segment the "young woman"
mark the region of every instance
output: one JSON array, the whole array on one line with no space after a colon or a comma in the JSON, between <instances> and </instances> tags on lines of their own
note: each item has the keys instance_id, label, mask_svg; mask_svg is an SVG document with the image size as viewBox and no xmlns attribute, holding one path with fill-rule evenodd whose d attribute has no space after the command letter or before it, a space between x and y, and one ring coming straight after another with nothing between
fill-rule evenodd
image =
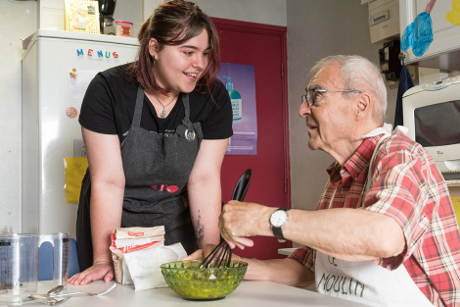
<instances>
[{"instance_id":1,"label":"young woman","mask_svg":"<svg viewBox=\"0 0 460 307\"><path fill-rule=\"evenodd\" d=\"M137 60L133 63L113 68L98 74L90 84L84 98L79 119L88 156L89 168L83 181L77 220L77 238L79 263L82 272L69 279L69 284L85 284L93 280L102 279L109 282L114 276L110 250L110 234L115 228L137 226L144 227L165 225L165 245L181 242L188 254L209 243L217 244L219 240L218 219L221 207L220 171L228 140L232 133L232 109L227 90L215 76L220 69L218 36L212 21L192 2L175 0L160 5L149 19L142 25L138 36L140 47Z\"/></svg>"}]
</instances>

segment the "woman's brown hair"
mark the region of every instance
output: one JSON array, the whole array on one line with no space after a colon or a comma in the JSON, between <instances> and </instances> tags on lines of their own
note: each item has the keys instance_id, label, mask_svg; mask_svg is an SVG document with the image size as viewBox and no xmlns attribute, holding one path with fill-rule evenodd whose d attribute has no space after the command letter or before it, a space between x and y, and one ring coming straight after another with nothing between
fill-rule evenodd
<instances>
[{"instance_id":1,"label":"woman's brown hair","mask_svg":"<svg viewBox=\"0 0 460 307\"><path fill-rule=\"evenodd\" d=\"M196 90L200 90L202 86L207 86L209 92L211 85L220 68L219 49L219 42L217 32L213 23L207 15L203 13L195 3L182 0L174 0L165 3L159 6L151 17L143 23L138 34L138 38L140 45L137 56L136 61L131 64L129 68L128 73L133 77L145 88L150 88L165 93L168 91L160 87L155 79L154 65L155 59L150 55L149 48L149 43L151 38L157 39L158 45L158 51L161 51L165 45L180 45L192 38L201 34L202 30L206 29L209 39L209 61L202 77L197 83Z\"/></svg>"}]
</instances>

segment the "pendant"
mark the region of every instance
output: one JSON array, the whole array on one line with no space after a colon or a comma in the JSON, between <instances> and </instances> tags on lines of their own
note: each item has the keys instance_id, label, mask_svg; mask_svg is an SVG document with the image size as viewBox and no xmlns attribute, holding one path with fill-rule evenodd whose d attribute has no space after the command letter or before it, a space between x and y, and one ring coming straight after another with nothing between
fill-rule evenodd
<instances>
[{"instance_id":1,"label":"pendant","mask_svg":"<svg viewBox=\"0 0 460 307\"><path fill-rule=\"evenodd\" d=\"M164 108L160 113L160 117L161 119L165 119L166 117L166 111Z\"/></svg>"}]
</instances>

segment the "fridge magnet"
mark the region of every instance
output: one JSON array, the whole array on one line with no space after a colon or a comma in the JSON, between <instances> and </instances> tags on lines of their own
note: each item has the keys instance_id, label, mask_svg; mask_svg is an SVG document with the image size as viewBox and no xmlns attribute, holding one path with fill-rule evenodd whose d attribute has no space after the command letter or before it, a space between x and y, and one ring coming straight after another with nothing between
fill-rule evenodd
<instances>
[{"instance_id":1,"label":"fridge magnet","mask_svg":"<svg viewBox=\"0 0 460 307\"><path fill-rule=\"evenodd\" d=\"M67 116L72 119L76 117L78 114L77 109L73 107L69 107L68 109L67 107L66 114Z\"/></svg>"},{"instance_id":2,"label":"fridge magnet","mask_svg":"<svg viewBox=\"0 0 460 307\"><path fill-rule=\"evenodd\" d=\"M99 10L98 1L84 0L65 0L65 30L67 31L87 33L100 34Z\"/></svg>"},{"instance_id":3,"label":"fridge magnet","mask_svg":"<svg viewBox=\"0 0 460 307\"><path fill-rule=\"evenodd\" d=\"M76 71L76 68L72 68L72 71L69 73L72 78L77 79L75 78L79 75L76 74L77 69Z\"/></svg>"}]
</instances>

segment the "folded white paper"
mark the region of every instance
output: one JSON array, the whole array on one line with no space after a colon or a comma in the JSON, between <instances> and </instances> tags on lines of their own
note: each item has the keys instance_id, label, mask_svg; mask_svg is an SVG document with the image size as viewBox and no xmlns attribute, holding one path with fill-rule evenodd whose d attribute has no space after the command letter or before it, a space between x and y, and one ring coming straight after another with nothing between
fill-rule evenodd
<instances>
[{"instance_id":1,"label":"folded white paper","mask_svg":"<svg viewBox=\"0 0 460 307\"><path fill-rule=\"evenodd\" d=\"M122 281L121 283L125 285L126 284L133 284L133 280L132 279L126 262L126 258L124 257L122 261L123 274L122 275Z\"/></svg>"},{"instance_id":2,"label":"folded white paper","mask_svg":"<svg viewBox=\"0 0 460 307\"><path fill-rule=\"evenodd\" d=\"M123 261L126 265L129 271L129 274L134 284L136 291L141 290L159 287L163 287L167 286L161 273L160 267L162 264L171 262L178 261L187 256L187 254L181 243L177 243L167 246L160 246L141 250L129 253L124 255Z\"/></svg>"}]
</instances>

